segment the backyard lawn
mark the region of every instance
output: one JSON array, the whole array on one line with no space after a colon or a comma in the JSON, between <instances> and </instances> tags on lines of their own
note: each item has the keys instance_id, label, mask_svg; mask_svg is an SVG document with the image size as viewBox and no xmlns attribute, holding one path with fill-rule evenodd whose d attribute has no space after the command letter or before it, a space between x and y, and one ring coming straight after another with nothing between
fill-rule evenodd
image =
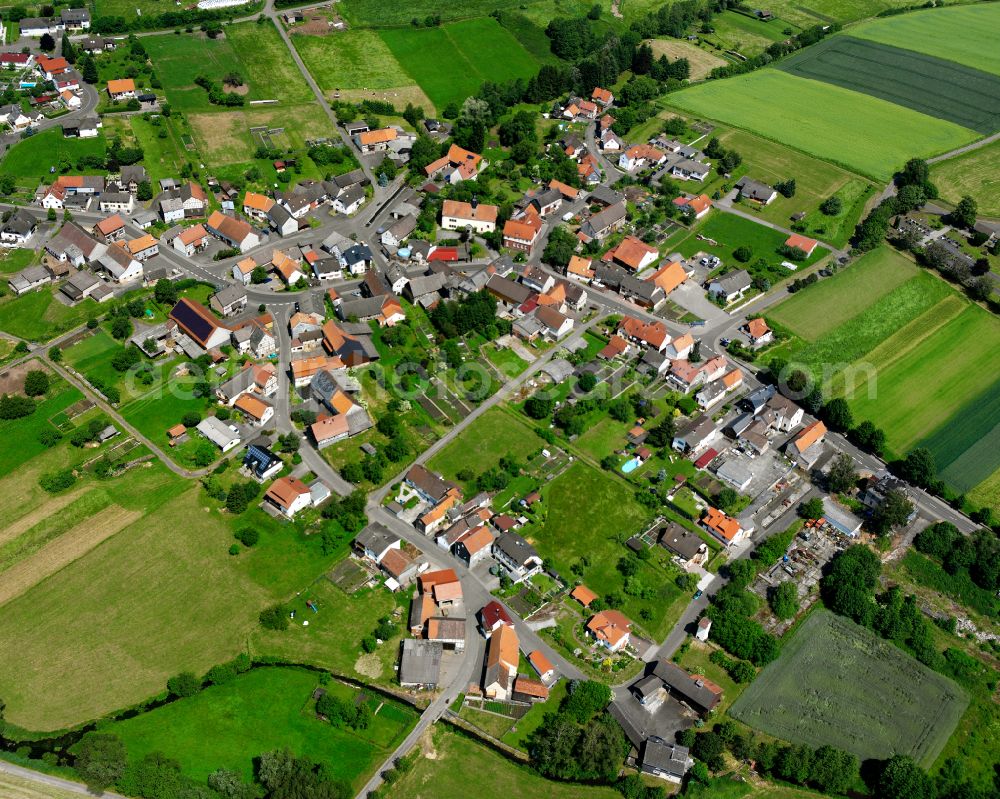
<instances>
[{"instance_id":1,"label":"backyard lawn","mask_svg":"<svg viewBox=\"0 0 1000 799\"><path fill-rule=\"evenodd\" d=\"M13 295L0 299L0 330L30 341L43 342L51 339L86 322L90 318L99 315L98 306L93 300L88 298L72 307L63 304L55 295L56 289L49 284L40 289L17 297Z\"/></svg>"},{"instance_id":2,"label":"backyard lawn","mask_svg":"<svg viewBox=\"0 0 1000 799\"><path fill-rule=\"evenodd\" d=\"M780 253L779 249L787 239L787 235L742 217L716 210L710 214L704 222L697 226L683 239L669 249L679 251L685 258L701 251L719 256L725 264L739 268L745 266L732 256L737 248L745 246L751 249L752 255L747 265L751 265L759 258L765 259L769 265L776 266L788 259ZM799 269L816 262L829 253L824 247L817 246L810 257L799 264ZM714 240L716 244L697 238L698 234Z\"/></svg>"},{"instance_id":3,"label":"backyard lawn","mask_svg":"<svg viewBox=\"0 0 1000 799\"><path fill-rule=\"evenodd\" d=\"M369 727L361 731L337 728L316 717L311 693L321 684L315 671L284 667L265 667L252 670L223 685L208 687L198 694L112 725L106 730L120 736L132 760L137 760L154 751L179 761L183 773L200 782L219 767L236 771L248 782L254 776L254 758L264 752L288 748L296 755L322 763L332 776L356 787L402 738L417 719L415 713L401 705L383 701L379 695L366 696L373 710L378 709ZM323 688L341 698L357 701L360 690L332 681Z\"/></svg>"},{"instance_id":4,"label":"backyard lawn","mask_svg":"<svg viewBox=\"0 0 1000 799\"><path fill-rule=\"evenodd\" d=\"M65 172L71 171L75 174L105 174L107 170L90 168L79 170L74 167L80 158L87 156L104 156L106 149L106 140L103 134L93 138L64 138L60 126L56 126L20 141L6 153L0 166L0 174L12 174L22 186L33 191L41 180L51 181L50 167L55 167Z\"/></svg>"}]
</instances>

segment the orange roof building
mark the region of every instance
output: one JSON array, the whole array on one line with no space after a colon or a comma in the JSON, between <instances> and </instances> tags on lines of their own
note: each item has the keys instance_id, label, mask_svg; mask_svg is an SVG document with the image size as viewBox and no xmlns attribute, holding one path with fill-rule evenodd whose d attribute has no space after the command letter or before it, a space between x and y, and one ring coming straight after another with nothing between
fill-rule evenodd
<instances>
[{"instance_id":1,"label":"orange roof building","mask_svg":"<svg viewBox=\"0 0 1000 799\"><path fill-rule=\"evenodd\" d=\"M553 665L541 650L534 650L528 656L528 660L541 679L545 680L554 674L555 670Z\"/></svg>"},{"instance_id":2,"label":"orange roof building","mask_svg":"<svg viewBox=\"0 0 1000 799\"><path fill-rule=\"evenodd\" d=\"M579 194L579 190L558 180L553 179L548 182L548 188L558 191L566 201L570 201L575 200Z\"/></svg>"},{"instance_id":3,"label":"orange roof building","mask_svg":"<svg viewBox=\"0 0 1000 799\"><path fill-rule=\"evenodd\" d=\"M573 599L579 602L584 608L588 607L594 600L598 599L598 595L590 589L581 584L575 587L572 591L570 595Z\"/></svg>"},{"instance_id":4,"label":"orange roof building","mask_svg":"<svg viewBox=\"0 0 1000 799\"><path fill-rule=\"evenodd\" d=\"M794 232L785 242L786 247L795 248L801 250L808 256L812 254L818 243L817 241Z\"/></svg>"},{"instance_id":5,"label":"orange roof building","mask_svg":"<svg viewBox=\"0 0 1000 799\"><path fill-rule=\"evenodd\" d=\"M519 675L515 680L513 690L514 693L526 697L531 701L544 701L548 699L549 695L549 689L542 682L528 678Z\"/></svg>"},{"instance_id":6,"label":"orange roof building","mask_svg":"<svg viewBox=\"0 0 1000 799\"><path fill-rule=\"evenodd\" d=\"M309 487L296 477L282 477L274 482L265 494L265 499L287 516L291 517L300 510L311 503L311 493Z\"/></svg>"},{"instance_id":7,"label":"orange roof building","mask_svg":"<svg viewBox=\"0 0 1000 799\"><path fill-rule=\"evenodd\" d=\"M513 680L517 673L520 658L518 637L513 626L502 624L491 633L487 649L486 664L483 687L486 696L495 699L509 699Z\"/></svg>"},{"instance_id":8,"label":"orange roof building","mask_svg":"<svg viewBox=\"0 0 1000 799\"><path fill-rule=\"evenodd\" d=\"M358 135L358 139L359 145L363 148L370 148L385 144L396 139L398 134L395 128L389 127L380 129L365 131Z\"/></svg>"},{"instance_id":9,"label":"orange roof building","mask_svg":"<svg viewBox=\"0 0 1000 799\"><path fill-rule=\"evenodd\" d=\"M116 214L100 221L95 225L95 229L103 236L108 236L123 228L125 224L121 216Z\"/></svg>"},{"instance_id":10,"label":"orange roof building","mask_svg":"<svg viewBox=\"0 0 1000 799\"><path fill-rule=\"evenodd\" d=\"M737 520L729 516L720 510L709 506L701 520L701 524L711 533L725 544L729 545L739 542L744 536L743 529Z\"/></svg>"},{"instance_id":11,"label":"orange roof building","mask_svg":"<svg viewBox=\"0 0 1000 799\"><path fill-rule=\"evenodd\" d=\"M663 322L645 321L635 317L625 316L619 325L618 330L621 335L652 347L658 351L662 350L671 339L668 329Z\"/></svg>"},{"instance_id":12,"label":"orange roof building","mask_svg":"<svg viewBox=\"0 0 1000 799\"><path fill-rule=\"evenodd\" d=\"M253 214L259 216L267 214L273 207L275 203L273 199L258 193L247 191L244 200L244 212Z\"/></svg>"},{"instance_id":13,"label":"orange roof building","mask_svg":"<svg viewBox=\"0 0 1000 799\"><path fill-rule=\"evenodd\" d=\"M595 271L592 267L592 259L581 257L582 256L572 255L567 266L567 274L585 280L590 280L595 276Z\"/></svg>"},{"instance_id":14,"label":"orange roof building","mask_svg":"<svg viewBox=\"0 0 1000 799\"><path fill-rule=\"evenodd\" d=\"M657 249L646 244L634 236L626 236L617 246L605 253L602 260L615 262L635 272L639 271L653 263L657 258L659 254Z\"/></svg>"},{"instance_id":15,"label":"orange roof building","mask_svg":"<svg viewBox=\"0 0 1000 799\"><path fill-rule=\"evenodd\" d=\"M247 415L259 424L265 423L273 413L273 408L267 403L250 393L242 393L233 406Z\"/></svg>"},{"instance_id":16,"label":"orange roof building","mask_svg":"<svg viewBox=\"0 0 1000 799\"><path fill-rule=\"evenodd\" d=\"M747 332L751 339L757 340L762 338L772 331L763 318L759 317L748 321L746 325Z\"/></svg>"},{"instance_id":17,"label":"orange roof building","mask_svg":"<svg viewBox=\"0 0 1000 799\"><path fill-rule=\"evenodd\" d=\"M591 99L604 105L610 104L613 100L613 95L611 91L600 87L594 87Z\"/></svg>"},{"instance_id":18,"label":"orange roof building","mask_svg":"<svg viewBox=\"0 0 1000 799\"><path fill-rule=\"evenodd\" d=\"M136 90L135 81L129 78L124 79L113 79L108 81L107 88L108 93L111 98L130 95L134 95Z\"/></svg>"},{"instance_id":19,"label":"orange roof building","mask_svg":"<svg viewBox=\"0 0 1000 799\"><path fill-rule=\"evenodd\" d=\"M586 628L597 641L611 651L619 651L628 643L632 626L632 622L622 613L613 609L609 609L600 612L591 617L586 624Z\"/></svg>"},{"instance_id":20,"label":"orange roof building","mask_svg":"<svg viewBox=\"0 0 1000 799\"><path fill-rule=\"evenodd\" d=\"M148 233L135 239L130 240L125 245L130 254L134 256L155 247L158 247L158 240Z\"/></svg>"},{"instance_id":21,"label":"orange roof building","mask_svg":"<svg viewBox=\"0 0 1000 799\"><path fill-rule=\"evenodd\" d=\"M804 453L815 444L821 442L827 431L825 424L821 421L817 420L803 430L803 431L792 443L793 449L800 455Z\"/></svg>"},{"instance_id":22,"label":"orange roof building","mask_svg":"<svg viewBox=\"0 0 1000 799\"><path fill-rule=\"evenodd\" d=\"M668 295L687 280L687 275L680 261L672 261L658 268L647 280L658 286Z\"/></svg>"}]
</instances>

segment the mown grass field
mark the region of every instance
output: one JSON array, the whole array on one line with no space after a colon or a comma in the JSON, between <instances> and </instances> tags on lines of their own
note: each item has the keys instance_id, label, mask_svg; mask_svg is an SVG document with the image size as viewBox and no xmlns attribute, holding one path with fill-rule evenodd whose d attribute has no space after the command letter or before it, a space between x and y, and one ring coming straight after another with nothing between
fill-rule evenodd
<instances>
[{"instance_id":1,"label":"mown grass field","mask_svg":"<svg viewBox=\"0 0 1000 799\"><path fill-rule=\"evenodd\" d=\"M7 799L78 799L80 793L55 787L2 772L0 772L0 794Z\"/></svg>"},{"instance_id":2,"label":"mown grass field","mask_svg":"<svg viewBox=\"0 0 1000 799\"><path fill-rule=\"evenodd\" d=\"M520 461L526 460L528 456L542 448L546 444L530 428L515 417L498 408L491 408L430 459L429 467L448 479L455 480L460 472L470 470L477 475L496 466L501 457L510 456Z\"/></svg>"},{"instance_id":3,"label":"mown grass field","mask_svg":"<svg viewBox=\"0 0 1000 799\"><path fill-rule=\"evenodd\" d=\"M43 430L55 428L50 419L84 397L77 389L60 380L52 380L48 394L38 404L35 411L31 416L16 420L0 420L0 438L5 444L0 450L0 475L10 474L13 470L45 451L45 447L38 441L38 436Z\"/></svg>"},{"instance_id":4,"label":"mown grass field","mask_svg":"<svg viewBox=\"0 0 1000 799\"><path fill-rule=\"evenodd\" d=\"M355 27L387 28L409 26L414 19L422 21L430 15L436 15L445 21L487 17L498 6L491 0L472 0L459 4L451 3L446 0L418 0L405 4L386 4L377 0L345 0L337 5L338 12ZM532 18L547 20L558 14L569 15L583 15L591 7L585 1L575 0L528 0L518 5L519 12ZM610 7L610 0L600 0L606 13Z\"/></svg>"},{"instance_id":5,"label":"mown grass field","mask_svg":"<svg viewBox=\"0 0 1000 799\"><path fill-rule=\"evenodd\" d=\"M56 288L49 284L40 289L17 297L12 294L0 299L0 329L11 334L30 341L43 342L51 339L86 322L90 318L98 316L100 312L98 304L88 298L70 308L55 297Z\"/></svg>"},{"instance_id":6,"label":"mown grass field","mask_svg":"<svg viewBox=\"0 0 1000 799\"><path fill-rule=\"evenodd\" d=\"M717 44L725 50L733 50L748 56L760 53L771 44L787 38L782 32L788 25L781 20L761 21L730 10L713 16L711 23L714 33L700 35L711 44Z\"/></svg>"},{"instance_id":7,"label":"mown grass field","mask_svg":"<svg viewBox=\"0 0 1000 799\"><path fill-rule=\"evenodd\" d=\"M966 194L977 200L980 214L996 216L1000 216L1000 172L995 168L1000 159L1000 142L994 142L984 147L939 163L932 166L931 179L938 188L942 198L955 204Z\"/></svg>"},{"instance_id":8,"label":"mown grass field","mask_svg":"<svg viewBox=\"0 0 1000 799\"><path fill-rule=\"evenodd\" d=\"M931 55L1000 76L1000 50L996 45L1000 30L1000 8L992 3L920 11L871 21L851 28L851 35Z\"/></svg>"},{"instance_id":9,"label":"mown grass field","mask_svg":"<svg viewBox=\"0 0 1000 799\"><path fill-rule=\"evenodd\" d=\"M436 799L467 794L470 785L474 785L479 799L597 799L613 799L621 795L612 788L560 783L548 780L459 734L442 725L436 725L423 742L424 756L418 758L412 770L388 789L388 799Z\"/></svg>"},{"instance_id":10,"label":"mown grass field","mask_svg":"<svg viewBox=\"0 0 1000 799\"><path fill-rule=\"evenodd\" d=\"M416 714L402 705L383 701L378 695L366 696L373 709L379 708L367 730L338 729L316 717L311 693L319 686L318 674L309 670L283 667L256 668L223 685L208 687L198 694L112 725L107 729L122 738L131 760L137 760L152 752L161 752L181 763L182 772L200 782L219 767L239 772L247 782L253 778L253 759L264 752L287 748L297 755L322 763L332 776L356 787L402 738L416 720ZM324 688L343 699L357 700L359 690L333 681Z\"/></svg>"},{"instance_id":11,"label":"mown grass field","mask_svg":"<svg viewBox=\"0 0 1000 799\"><path fill-rule=\"evenodd\" d=\"M768 316L807 341L815 341L863 311L891 290L919 274L917 266L890 248L880 248L866 254L859 260L831 278L824 280L804 291L793 295L768 312Z\"/></svg>"},{"instance_id":12,"label":"mown grass field","mask_svg":"<svg viewBox=\"0 0 1000 799\"><path fill-rule=\"evenodd\" d=\"M148 470L157 487L153 491L131 471L116 484L136 487L134 494L115 491L114 503L143 512L140 519L0 609L0 634L5 642L5 670L0 676L0 691L7 703L6 719L33 731L60 729L134 703L163 690L167 677L186 669L200 673L245 649L249 637L258 627L257 614L265 606L309 585L337 556L323 556L316 538L306 538L294 527L277 523L254 509L234 520L222 514L199 490L155 463ZM235 557L228 554L235 527L253 525L262 533L259 544ZM63 678L72 671L72 682Z\"/></svg>"},{"instance_id":13,"label":"mown grass field","mask_svg":"<svg viewBox=\"0 0 1000 799\"><path fill-rule=\"evenodd\" d=\"M749 75L698 85L671 95L671 104L682 110L744 128L826 160L841 164L865 176L886 180L909 158L934 155L965 144L977 138L976 132L880 99L829 84L797 77L775 69L764 69Z\"/></svg>"},{"instance_id":14,"label":"mown grass field","mask_svg":"<svg viewBox=\"0 0 1000 799\"><path fill-rule=\"evenodd\" d=\"M51 182L50 166L58 168L65 158L73 165L83 156L103 156L106 151L106 138L101 132L96 138L64 138L60 126L55 127L22 140L7 152L0 166L0 173L13 175L23 187L34 190L39 181ZM75 165L72 170L73 174L105 174L106 170L100 169L75 170Z\"/></svg>"},{"instance_id":15,"label":"mown grass field","mask_svg":"<svg viewBox=\"0 0 1000 799\"><path fill-rule=\"evenodd\" d=\"M7 249L0 253L0 274L8 275L19 271L33 263L36 257L36 252L30 249L17 248L13 249Z\"/></svg>"},{"instance_id":16,"label":"mown grass field","mask_svg":"<svg viewBox=\"0 0 1000 799\"><path fill-rule=\"evenodd\" d=\"M291 39L310 72L318 84L325 92L343 88L354 88L381 89L406 85L412 82L377 32L366 29L351 29L318 36L299 33L292 35Z\"/></svg>"},{"instance_id":17,"label":"mown grass field","mask_svg":"<svg viewBox=\"0 0 1000 799\"><path fill-rule=\"evenodd\" d=\"M205 75L219 82L230 72L239 73L246 82L248 100L276 100L284 106L310 102L312 96L301 74L295 65L277 31L272 24L243 23L238 25L226 25L225 35L214 40L198 35L177 36L169 34L144 38L144 44L171 104L181 111L222 111L222 107L210 105L206 91L193 83L198 76Z\"/></svg>"},{"instance_id":18,"label":"mown grass field","mask_svg":"<svg viewBox=\"0 0 1000 799\"><path fill-rule=\"evenodd\" d=\"M845 35L831 36L779 63L778 69L797 76L829 83L886 100L936 118L943 119L987 135L1000 128L1000 77L928 54Z\"/></svg>"},{"instance_id":19,"label":"mown grass field","mask_svg":"<svg viewBox=\"0 0 1000 799\"><path fill-rule=\"evenodd\" d=\"M793 215L804 211L809 215L805 221L809 226L806 234L837 244L846 243L860 214L866 198L870 196L871 182L850 171L743 130L727 130L718 137L725 147L737 150L743 157L743 173L755 179L771 184L794 178L796 182L796 193L791 199L780 195L768 206L761 208L750 202L744 202L741 208L759 215L763 219L787 227ZM844 207L837 217L827 217L819 214L818 207L825 199L834 195L841 197Z\"/></svg>"},{"instance_id":20,"label":"mown grass field","mask_svg":"<svg viewBox=\"0 0 1000 799\"><path fill-rule=\"evenodd\" d=\"M777 265L786 259L778 250L788 238L785 234L741 217L715 210L683 240L670 244L671 251L675 250L688 257L698 252L706 252L719 256L724 263L738 267L744 267L733 258L734 251L743 245L751 248L752 256L749 263L753 263L758 258L763 258L771 265ZM829 253L824 247L817 246L811 256L798 267L815 263ZM717 244L697 238L698 233L714 240Z\"/></svg>"},{"instance_id":21,"label":"mown grass field","mask_svg":"<svg viewBox=\"0 0 1000 799\"><path fill-rule=\"evenodd\" d=\"M466 20L432 28L397 28L381 31L380 35L398 62L439 109L451 102L461 103L465 98L477 92L485 80L502 81L514 78L529 78L537 71L538 63L513 35L490 17Z\"/></svg>"},{"instance_id":22,"label":"mown grass field","mask_svg":"<svg viewBox=\"0 0 1000 799\"><path fill-rule=\"evenodd\" d=\"M813 746L830 745L852 752L860 759L887 758L894 754L908 754L927 768L933 762L955 728L969 701L957 684L926 667L890 643L846 619L822 610L815 611L783 646L780 658L766 667L729 710L732 717L781 740Z\"/></svg>"},{"instance_id":23,"label":"mown grass field","mask_svg":"<svg viewBox=\"0 0 1000 799\"><path fill-rule=\"evenodd\" d=\"M728 64L728 61L713 53L694 44L680 39L668 38L648 40L656 58L664 55L671 61L681 58L686 58L690 64L690 80L699 80L707 76L714 68Z\"/></svg>"},{"instance_id":24,"label":"mown grass field","mask_svg":"<svg viewBox=\"0 0 1000 799\"><path fill-rule=\"evenodd\" d=\"M773 12L777 14L783 19L794 21L800 25L807 26L838 21L843 22L853 21L870 17L886 9L910 5L910 0L847 0L809 0L805 3L800 3L796 0L778 0L770 6Z\"/></svg>"}]
</instances>

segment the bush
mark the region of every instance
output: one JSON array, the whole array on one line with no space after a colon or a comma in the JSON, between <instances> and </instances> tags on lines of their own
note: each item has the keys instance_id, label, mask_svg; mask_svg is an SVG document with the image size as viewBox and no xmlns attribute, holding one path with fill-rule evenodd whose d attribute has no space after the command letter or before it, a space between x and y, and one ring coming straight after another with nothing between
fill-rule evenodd
<instances>
[{"instance_id":1,"label":"bush","mask_svg":"<svg viewBox=\"0 0 1000 799\"><path fill-rule=\"evenodd\" d=\"M242 528L235 533L235 537L245 546L252 547L259 541L259 532L253 528Z\"/></svg>"},{"instance_id":2,"label":"bush","mask_svg":"<svg viewBox=\"0 0 1000 799\"><path fill-rule=\"evenodd\" d=\"M0 399L0 419L8 420L22 418L30 415L34 412L36 405L34 401L27 397L19 395L9 395L5 394Z\"/></svg>"},{"instance_id":3,"label":"bush","mask_svg":"<svg viewBox=\"0 0 1000 799\"><path fill-rule=\"evenodd\" d=\"M262 611L259 616L260 624L266 629L280 631L288 630L289 624L289 613L286 606L280 603L271 606Z\"/></svg>"},{"instance_id":4,"label":"bush","mask_svg":"<svg viewBox=\"0 0 1000 799\"><path fill-rule=\"evenodd\" d=\"M69 488L75 483L76 479L73 469L69 468L65 468L44 474L39 478L39 485L46 491L50 493L57 493L65 490Z\"/></svg>"},{"instance_id":5,"label":"bush","mask_svg":"<svg viewBox=\"0 0 1000 799\"><path fill-rule=\"evenodd\" d=\"M31 370L26 375L24 385L24 392L27 396L31 397L43 395L48 391L49 385L49 376L47 372L40 370Z\"/></svg>"},{"instance_id":6,"label":"bush","mask_svg":"<svg viewBox=\"0 0 1000 799\"><path fill-rule=\"evenodd\" d=\"M192 696L202 689L202 681L190 672L183 672L173 677L169 678L167 682L167 688L169 693L174 696L182 698Z\"/></svg>"}]
</instances>

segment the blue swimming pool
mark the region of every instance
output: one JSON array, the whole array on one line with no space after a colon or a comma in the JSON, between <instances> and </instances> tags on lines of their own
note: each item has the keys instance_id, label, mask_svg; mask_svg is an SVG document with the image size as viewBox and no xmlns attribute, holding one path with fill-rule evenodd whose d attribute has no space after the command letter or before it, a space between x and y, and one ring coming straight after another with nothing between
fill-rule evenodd
<instances>
[{"instance_id":1,"label":"blue swimming pool","mask_svg":"<svg viewBox=\"0 0 1000 799\"><path fill-rule=\"evenodd\" d=\"M630 473L636 469L642 462L637 458L634 457L629 460L621 467L621 471L626 474Z\"/></svg>"}]
</instances>

